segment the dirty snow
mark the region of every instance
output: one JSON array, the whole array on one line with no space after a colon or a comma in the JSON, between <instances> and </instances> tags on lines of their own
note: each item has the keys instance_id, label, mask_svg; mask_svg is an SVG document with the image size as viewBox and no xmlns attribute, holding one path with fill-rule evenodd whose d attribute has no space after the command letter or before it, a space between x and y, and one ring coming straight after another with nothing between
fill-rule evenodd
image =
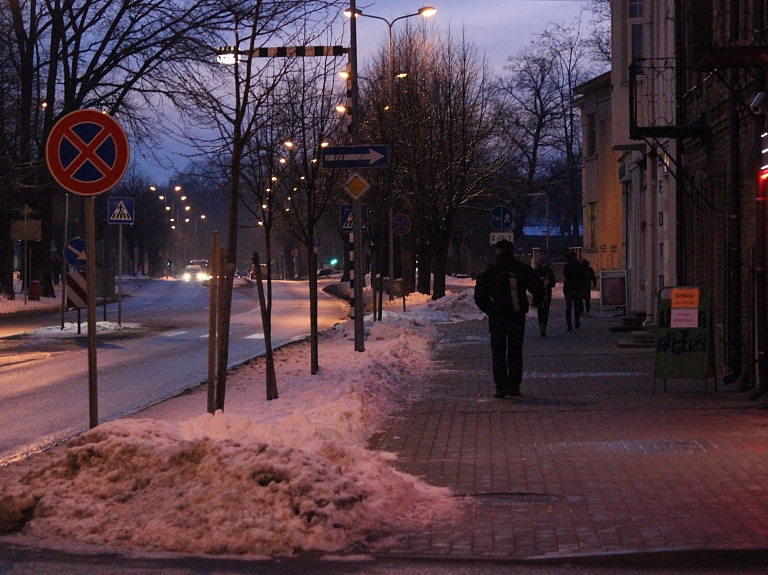
<instances>
[{"instance_id":1,"label":"dirty snow","mask_svg":"<svg viewBox=\"0 0 768 575\"><path fill-rule=\"evenodd\" d=\"M354 352L354 322L348 321L322 335L319 344L320 370L309 376L309 343L303 342L277 350L275 356L279 400L265 401L265 361L255 360L228 376L226 412L205 414L206 394L204 388L165 402L131 418L106 423L53 450L0 470L0 533L18 533L6 539L45 540L118 549L230 555L289 555L300 551L363 552L407 533L422 531L431 524L460 518L461 508L447 489L434 487L393 469L395 455L367 450L366 441L399 402L420 396L419 381L429 366L429 350L437 335L436 323L482 317L472 304L472 289L433 302L417 294L407 299L408 312L402 313L402 299L389 303L380 322L365 318L365 353Z\"/></svg>"}]
</instances>

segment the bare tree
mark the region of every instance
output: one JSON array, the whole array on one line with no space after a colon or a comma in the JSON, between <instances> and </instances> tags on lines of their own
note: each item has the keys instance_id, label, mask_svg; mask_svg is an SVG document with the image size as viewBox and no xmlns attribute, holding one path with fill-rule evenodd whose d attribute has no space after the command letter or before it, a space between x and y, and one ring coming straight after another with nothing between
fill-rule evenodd
<instances>
[{"instance_id":1,"label":"bare tree","mask_svg":"<svg viewBox=\"0 0 768 575\"><path fill-rule=\"evenodd\" d=\"M542 33L539 38L543 45L547 48L554 66L556 84L558 91L558 103L559 109L557 134L554 144L564 157L566 170L565 174L570 208L569 212L571 227L571 235L576 246L581 244L579 229L582 215L581 202L581 126L577 111L571 104L575 97L575 88L590 78L595 74L588 48L583 36L583 23L578 18L571 26L556 25Z\"/></svg>"},{"instance_id":2,"label":"bare tree","mask_svg":"<svg viewBox=\"0 0 768 575\"><path fill-rule=\"evenodd\" d=\"M151 119L157 94L163 90L171 63L184 59L207 44L213 31L220 29L226 12L217 0L128 0L121 2L106 0L7 0L3 5L4 33L13 49L11 61L16 65L19 133L15 183L17 202L28 203L42 218L42 237L35 254L35 278L42 280L43 296L52 296L49 251L52 235L53 196L59 191L52 183L45 166L44 147L47 137L56 121L66 113L85 107L99 108L117 117L137 141L148 141L153 129ZM9 242L9 237L3 236L0 241ZM3 268L0 278L9 273Z\"/></svg>"},{"instance_id":3,"label":"bare tree","mask_svg":"<svg viewBox=\"0 0 768 575\"><path fill-rule=\"evenodd\" d=\"M329 9L339 3L335 0L252 0L231 3L227 8L230 14L228 29L234 29L234 45L238 51L231 67L217 66L208 59L180 62L176 69L174 98L185 112L185 120L194 128L198 149L218 158L229 183L229 217L228 221L224 297L225 305L219 345L217 376L216 409L223 409L228 358L229 332L229 308L231 304L233 276L237 260L238 219L242 181L242 165L263 118L263 109L271 95L289 69L297 63L291 59L259 59L256 49L266 45L305 45L322 36L328 25ZM200 127L212 135L208 141L200 137Z\"/></svg>"},{"instance_id":4,"label":"bare tree","mask_svg":"<svg viewBox=\"0 0 768 575\"><path fill-rule=\"evenodd\" d=\"M591 51L591 56L593 60L606 66L610 66L611 62L611 17L610 0L591 0L586 8L591 14L590 23L592 27L591 33L585 42Z\"/></svg>"},{"instance_id":5,"label":"bare tree","mask_svg":"<svg viewBox=\"0 0 768 575\"><path fill-rule=\"evenodd\" d=\"M503 111L504 136L512 143L515 155L512 165L520 168L522 180L518 189L505 191L504 198L515 206L515 230L522 230L535 194L540 192L542 184L540 174L542 156L550 152L554 143L555 126L562 110L555 66L548 49L535 42L514 57L510 57L505 68L507 74L498 81L498 94Z\"/></svg>"},{"instance_id":6,"label":"bare tree","mask_svg":"<svg viewBox=\"0 0 768 575\"><path fill-rule=\"evenodd\" d=\"M457 212L486 194L486 187L492 176L504 165L510 149L500 136L498 108L494 101L488 65L465 35L456 36L449 30L431 37L423 26L420 31L408 30L397 40L399 60L408 72L408 76L398 84L395 103L398 114L391 116L398 128L397 146L400 150L397 167L398 192L410 207L420 233L417 239L419 264L418 291L432 294L433 300L445 296L446 261L454 218ZM429 288L432 271L434 275L433 291Z\"/></svg>"},{"instance_id":7,"label":"bare tree","mask_svg":"<svg viewBox=\"0 0 768 575\"><path fill-rule=\"evenodd\" d=\"M308 63L302 69L288 76L281 88L283 104L280 108L281 126L288 138L289 143L281 176L283 186L289 190L286 200L287 209L283 211L288 225L308 254L309 268L311 343L311 373L316 374L319 368L318 349L318 309L317 258L315 246L317 224L339 197L341 175L339 169L321 168L321 150L330 143L338 143L346 137L343 120L335 108L344 93L337 80L338 61L326 60L313 64Z\"/></svg>"}]
</instances>

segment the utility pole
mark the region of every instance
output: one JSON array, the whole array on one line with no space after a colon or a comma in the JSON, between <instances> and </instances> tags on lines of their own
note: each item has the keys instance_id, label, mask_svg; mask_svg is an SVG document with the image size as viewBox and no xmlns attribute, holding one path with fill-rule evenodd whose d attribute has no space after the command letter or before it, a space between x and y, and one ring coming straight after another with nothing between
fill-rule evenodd
<instances>
[{"instance_id":1,"label":"utility pole","mask_svg":"<svg viewBox=\"0 0 768 575\"><path fill-rule=\"evenodd\" d=\"M353 252L354 256L353 269L353 279L355 351L361 352L365 351L364 344L364 312L363 285L364 281L361 202L358 196L353 203L354 214L353 231ZM352 15L350 19L350 42L349 59L351 76L352 122L350 126L351 143L355 146L358 142L358 72L356 22L356 0L350 0L350 11Z\"/></svg>"}]
</instances>

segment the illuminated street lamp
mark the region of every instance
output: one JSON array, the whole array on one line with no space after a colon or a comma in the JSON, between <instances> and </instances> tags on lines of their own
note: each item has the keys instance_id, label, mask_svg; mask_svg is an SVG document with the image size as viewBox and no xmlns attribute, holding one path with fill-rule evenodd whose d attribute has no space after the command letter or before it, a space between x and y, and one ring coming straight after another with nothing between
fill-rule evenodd
<instances>
[{"instance_id":1,"label":"illuminated street lamp","mask_svg":"<svg viewBox=\"0 0 768 575\"><path fill-rule=\"evenodd\" d=\"M387 86L389 102L385 109L389 109L393 99L394 89L393 44L393 33L392 31L394 23L400 20L418 16L426 18L433 16L437 11L433 6L424 6L415 13L398 17L390 21L385 18L379 16L366 14L360 9L354 10L356 18L361 16L380 20L386 23L388 27L388 79ZM391 225L394 214L393 198L391 196L389 210L389 251L388 255L389 265L389 298L392 302L394 298L394 232ZM351 10L347 10L343 13L349 18L352 14ZM406 77L403 72L396 77Z\"/></svg>"}]
</instances>

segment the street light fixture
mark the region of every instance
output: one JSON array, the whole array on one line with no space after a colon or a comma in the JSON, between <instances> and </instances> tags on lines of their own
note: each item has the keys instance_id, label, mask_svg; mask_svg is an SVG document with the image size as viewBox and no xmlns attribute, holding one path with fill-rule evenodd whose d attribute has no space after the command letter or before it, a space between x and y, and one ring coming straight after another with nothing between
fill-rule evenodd
<instances>
[{"instance_id":1,"label":"street light fixture","mask_svg":"<svg viewBox=\"0 0 768 575\"><path fill-rule=\"evenodd\" d=\"M396 18L390 21L382 17L365 13L359 9L354 10L356 18L362 16L375 19L380 20L386 23L388 27L388 82L387 87L389 104L385 106L384 110L389 110L393 98L394 90L394 81L395 75L393 61L393 35L392 31L394 23L400 20L417 16L421 16L425 18L431 17L437 12L436 8L429 6L424 6L415 13L404 15ZM394 300L394 233L391 224L394 214L393 198L391 196L389 210L389 219L390 223L389 230L389 296L390 302ZM351 19L352 11L348 9L344 11L344 15ZM396 75L400 78L405 77L406 73L401 72Z\"/></svg>"}]
</instances>

